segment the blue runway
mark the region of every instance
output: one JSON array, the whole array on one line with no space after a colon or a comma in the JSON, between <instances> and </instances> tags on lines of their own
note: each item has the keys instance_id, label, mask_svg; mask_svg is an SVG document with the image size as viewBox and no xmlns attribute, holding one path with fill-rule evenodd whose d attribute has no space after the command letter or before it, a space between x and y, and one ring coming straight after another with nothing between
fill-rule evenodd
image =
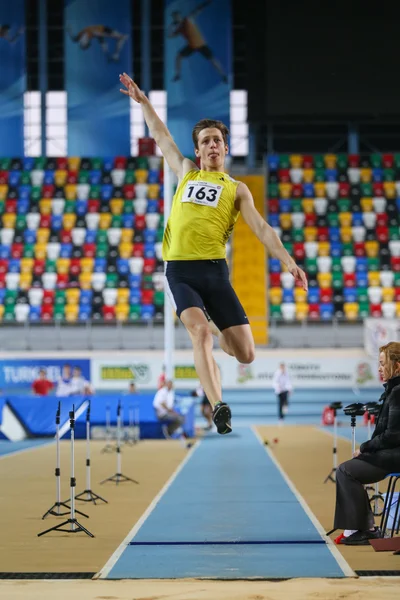
<instances>
[{"instance_id":1,"label":"blue runway","mask_svg":"<svg viewBox=\"0 0 400 600\"><path fill-rule=\"evenodd\" d=\"M203 439L148 517L114 561L112 557L100 576L112 579L129 578L217 578L221 579L315 577L345 577L344 572L321 535L281 473L252 430L248 428L236 428L232 435L224 437L212 434ZM334 549L335 556L339 556L338 550Z\"/></svg>"},{"instance_id":2,"label":"blue runway","mask_svg":"<svg viewBox=\"0 0 400 600\"><path fill-rule=\"evenodd\" d=\"M48 444L53 443L53 439L31 439L18 442L13 442L2 440L0 440L0 457L14 454L19 452L26 451L30 450L37 447Z\"/></svg>"}]
</instances>

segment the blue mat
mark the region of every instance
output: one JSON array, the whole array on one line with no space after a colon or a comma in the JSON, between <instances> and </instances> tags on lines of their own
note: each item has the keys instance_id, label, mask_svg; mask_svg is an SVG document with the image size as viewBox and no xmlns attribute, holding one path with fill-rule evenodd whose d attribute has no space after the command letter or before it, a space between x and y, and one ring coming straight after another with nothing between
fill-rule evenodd
<instances>
[{"instance_id":1,"label":"blue mat","mask_svg":"<svg viewBox=\"0 0 400 600\"><path fill-rule=\"evenodd\" d=\"M202 441L147 519L133 538L107 576L111 579L128 578L183 578L187 577L234 578L329 577L344 577L343 572L320 535L280 473L251 429L236 429L232 435L225 437L210 434Z\"/></svg>"},{"instance_id":2,"label":"blue mat","mask_svg":"<svg viewBox=\"0 0 400 600\"><path fill-rule=\"evenodd\" d=\"M29 450L37 447L51 443L48 439L32 439L16 442L6 441L0 440L0 456L3 456L13 454L17 452Z\"/></svg>"}]
</instances>

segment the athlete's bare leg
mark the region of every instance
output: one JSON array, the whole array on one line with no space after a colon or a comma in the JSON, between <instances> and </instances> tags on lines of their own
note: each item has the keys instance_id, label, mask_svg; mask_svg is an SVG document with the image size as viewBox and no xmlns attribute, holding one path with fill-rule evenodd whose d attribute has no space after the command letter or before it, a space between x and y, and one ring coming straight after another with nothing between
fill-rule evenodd
<instances>
[{"instance_id":1,"label":"athlete's bare leg","mask_svg":"<svg viewBox=\"0 0 400 600\"><path fill-rule=\"evenodd\" d=\"M112 54L110 58L115 61L118 61L120 54L122 48L128 38L128 34L122 34L118 32L115 31L111 33L109 37L117 40L115 53Z\"/></svg>"},{"instance_id":2,"label":"athlete's bare leg","mask_svg":"<svg viewBox=\"0 0 400 600\"><path fill-rule=\"evenodd\" d=\"M213 57L209 59L210 61L221 77L224 83L226 83L228 82L228 78L222 67L221 63L214 57Z\"/></svg>"},{"instance_id":3,"label":"athlete's bare leg","mask_svg":"<svg viewBox=\"0 0 400 600\"><path fill-rule=\"evenodd\" d=\"M255 350L254 341L250 326L248 324L229 327L221 332L211 320L209 326L211 333L218 338L221 349L230 356L234 356L240 363L245 364L253 362L255 354Z\"/></svg>"},{"instance_id":4,"label":"athlete's bare leg","mask_svg":"<svg viewBox=\"0 0 400 600\"><path fill-rule=\"evenodd\" d=\"M208 323L203 311L197 307L192 307L184 310L180 317L191 338L193 346L195 367L202 386L213 408L215 404L222 401L222 393L219 369L212 355L213 339Z\"/></svg>"},{"instance_id":5,"label":"athlete's bare leg","mask_svg":"<svg viewBox=\"0 0 400 600\"><path fill-rule=\"evenodd\" d=\"M180 79L181 73L181 66L182 58L183 58L180 52L178 52L175 59L175 74L173 80L174 81L176 81Z\"/></svg>"}]
</instances>

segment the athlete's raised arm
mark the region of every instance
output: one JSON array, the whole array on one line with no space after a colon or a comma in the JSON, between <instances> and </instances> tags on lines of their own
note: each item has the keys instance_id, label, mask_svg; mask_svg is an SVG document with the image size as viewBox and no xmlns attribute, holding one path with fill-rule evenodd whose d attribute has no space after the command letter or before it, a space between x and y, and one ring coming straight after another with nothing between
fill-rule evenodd
<instances>
[{"instance_id":1,"label":"athlete's raised arm","mask_svg":"<svg viewBox=\"0 0 400 600\"><path fill-rule=\"evenodd\" d=\"M154 108L145 94L140 89L134 81L124 72L119 78L121 83L126 87L126 90L120 88L120 92L130 97L141 105L142 111L150 133L161 150L164 157L175 174L180 180L188 171L198 168L195 163L183 156L174 141L168 129L158 116Z\"/></svg>"},{"instance_id":2,"label":"athlete's raised arm","mask_svg":"<svg viewBox=\"0 0 400 600\"><path fill-rule=\"evenodd\" d=\"M262 217L255 207L253 198L251 192L242 181L238 186L236 196L236 207L241 213L246 223L272 256L279 259L287 268L290 273L294 276L295 280L300 280L304 290L308 290L308 284L306 274L295 262L284 247L280 239L274 230Z\"/></svg>"}]
</instances>

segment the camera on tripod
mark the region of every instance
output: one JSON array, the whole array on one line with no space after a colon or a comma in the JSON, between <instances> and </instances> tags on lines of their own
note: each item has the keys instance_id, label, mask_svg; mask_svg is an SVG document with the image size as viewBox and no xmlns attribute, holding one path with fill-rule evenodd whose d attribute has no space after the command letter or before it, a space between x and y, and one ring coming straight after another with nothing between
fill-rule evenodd
<instances>
[{"instance_id":1,"label":"camera on tripod","mask_svg":"<svg viewBox=\"0 0 400 600\"><path fill-rule=\"evenodd\" d=\"M336 410L340 410L342 407L342 403L340 402L332 402L329 406L329 408L336 411Z\"/></svg>"},{"instance_id":2,"label":"camera on tripod","mask_svg":"<svg viewBox=\"0 0 400 600\"><path fill-rule=\"evenodd\" d=\"M361 403L354 403L344 407L343 412L348 416L356 417L354 416L362 416L365 412L365 405Z\"/></svg>"},{"instance_id":3,"label":"camera on tripod","mask_svg":"<svg viewBox=\"0 0 400 600\"><path fill-rule=\"evenodd\" d=\"M364 409L368 412L370 416L378 416L381 408L381 405L377 402L369 402L364 405Z\"/></svg>"}]
</instances>

